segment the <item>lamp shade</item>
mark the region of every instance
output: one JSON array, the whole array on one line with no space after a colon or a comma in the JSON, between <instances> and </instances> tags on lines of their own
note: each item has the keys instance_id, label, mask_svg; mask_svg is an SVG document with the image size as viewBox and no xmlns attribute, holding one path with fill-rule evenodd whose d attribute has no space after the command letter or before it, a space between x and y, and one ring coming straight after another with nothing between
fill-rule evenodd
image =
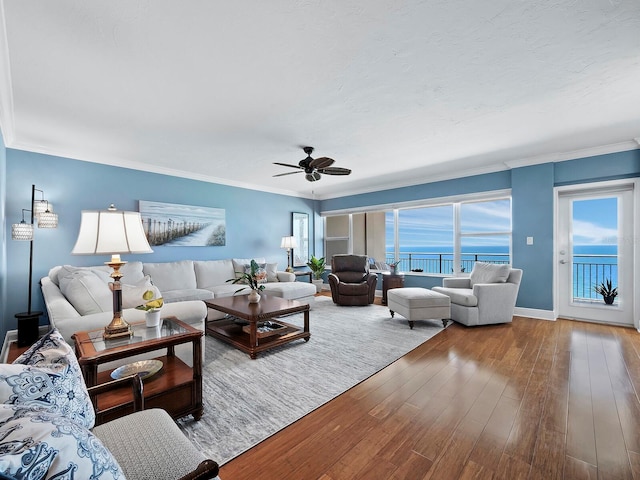
<instances>
[{"instance_id":1,"label":"lamp shade","mask_svg":"<svg viewBox=\"0 0 640 480\"><path fill-rule=\"evenodd\" d=\"M13 240L26 241L32 241L33 237L34 228L33 230L33 224L27 223L23 220L23 221L17 224L12 224L11 234Z\"/></svg>"},{"instance_id":2,"label":"lamp shade","mask_svg":"<svg viewBox=\"0 0 640 480\"><path fill-rule=\"evenodd\" d=\"M48 210L49 212L53 212L53 207L51 203L50 204L47 200L41 199L43 200L35 200L33 204L33 211L34 215L36 218L41 214L47 211Z\"/></svg>"},{"instance_id":3,"label":"lamp shade","mask_svg":"<svg viewBox=\"0 0 640 480\"><path fill-rule=\"evenodd\" d=\"M297 244L296 240L294 236L283 236L281 242L281 246L279 247L289 249L297 248Z\"/></svg>"},{"instance_id":4,"label":"lamp shade","mask_svg":"<svg viewBox=\"0 0 640 480\"><path fill-rule=\"evenodd\" d=\"M48 210L44 212L40 213L37 217L37 224L38 228L57 228L58 224L58 215Z\"/></svg>"},{"instance_id":5,"label":"lamp shade","mask_svg":"<svg viewBox=\"0 0 640 480\"><path fill-rule=\"evenodd\" d=\"M119 211L112 205L105 211L81 211L81 223L77 240L71 254L84 255L107 255L125 253L139 254L153 252L147 240L139 212Z\"/></svg>"}]
</instances>

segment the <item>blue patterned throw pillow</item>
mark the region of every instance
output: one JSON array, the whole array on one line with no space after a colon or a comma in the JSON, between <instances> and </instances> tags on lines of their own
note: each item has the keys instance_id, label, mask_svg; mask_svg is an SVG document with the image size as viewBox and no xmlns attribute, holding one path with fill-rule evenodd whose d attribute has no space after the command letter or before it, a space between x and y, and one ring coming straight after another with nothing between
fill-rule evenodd
<instances>
[{"instance_id":1,"label":"blue patterned throw pillow","mask_svg":"<svg viewBox=\"0 0 640 480\"><path fill-rule=\"evenodd\" d=\"M124 479L125 477L119 465L108 450L88 429L67 417L40 409L10 405L0 405L0 478L10 478L36 480L53 479L60 480L82 479L109 480Z\"/></svg>"},{"instance_id":2,"label":"blue patterned throw pillow","mask_svg":"<svg viewBox=\"0 0 640 480\"><path fill-rule=\"evenodd\" d=\"M18 407L29 407L63 415L87 428L93 428L95 421L95 412L86 388L80 367L73 351L55 328L44 336L12 364L0 364L0 402Z\"/></svg>"}]
</instances>

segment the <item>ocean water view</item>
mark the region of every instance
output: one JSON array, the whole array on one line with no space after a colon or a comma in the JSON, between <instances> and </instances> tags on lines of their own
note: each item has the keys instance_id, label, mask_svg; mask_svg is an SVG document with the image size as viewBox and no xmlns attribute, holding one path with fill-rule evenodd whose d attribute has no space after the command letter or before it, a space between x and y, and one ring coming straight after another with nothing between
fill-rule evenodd
<instances>
[{"instance_id":1,"label":"ocean water view","mask_svg":"<svg viewBox=\"0 0 640 480\"><path fill-rule=\"evenodd\" d=\"M618 285L618 270L617 245L575 245L573 251L573 264L572 268L573 290L573 297L579 299L600 299L601 297L594 291L594 287L610 279L614 287ZM453 247L429 246L400 248L399 257L395 258L392 246L387 245L385 262L389 263L400 259L399 270L404 271L409 271L442 274L450 274L454 272ZM495 263L510 263L509 248L505 246L488 245L480 246L462 246L461 270L465 272L471 272L475 261Z\"/></svg>"}]
</instances>

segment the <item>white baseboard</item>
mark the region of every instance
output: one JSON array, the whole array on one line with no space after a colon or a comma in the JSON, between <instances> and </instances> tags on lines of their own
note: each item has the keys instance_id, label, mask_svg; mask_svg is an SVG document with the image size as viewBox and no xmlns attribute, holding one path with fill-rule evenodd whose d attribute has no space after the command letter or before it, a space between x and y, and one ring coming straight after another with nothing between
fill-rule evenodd
<instances>
[{"instance_id":1,"label":"white baseboard","mask_svg":"<svg viewBox=\"0 0 640 480\"><path fill-rule=\"evenodd\" d=\"M555 321L557 318L554 311L517 307L515 307L514 311L514 315L518 316L534 318L538 319L545 320Z\"/></svg>"}]
</instances>

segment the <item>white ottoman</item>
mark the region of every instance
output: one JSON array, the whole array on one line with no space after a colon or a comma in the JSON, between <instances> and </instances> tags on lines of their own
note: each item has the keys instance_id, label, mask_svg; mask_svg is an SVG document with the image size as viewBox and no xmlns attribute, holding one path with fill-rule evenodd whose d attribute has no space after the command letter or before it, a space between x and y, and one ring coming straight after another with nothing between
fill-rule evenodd
<instances>
[{"instance_id":1,"label":"white ottoman","mask_svg":"<svg viewBox=\"0 0 640 480\"><path fill-rule=\"evenodd\" d=\"M387 301L392 319L396 312L405 317L408 321L410 328L414 327L414 320L437 319L441 319L445 328L450 317L450 298L446 295L427 289L426 288L396 288L387 291Z\"/></svg>"}]
</instances>

